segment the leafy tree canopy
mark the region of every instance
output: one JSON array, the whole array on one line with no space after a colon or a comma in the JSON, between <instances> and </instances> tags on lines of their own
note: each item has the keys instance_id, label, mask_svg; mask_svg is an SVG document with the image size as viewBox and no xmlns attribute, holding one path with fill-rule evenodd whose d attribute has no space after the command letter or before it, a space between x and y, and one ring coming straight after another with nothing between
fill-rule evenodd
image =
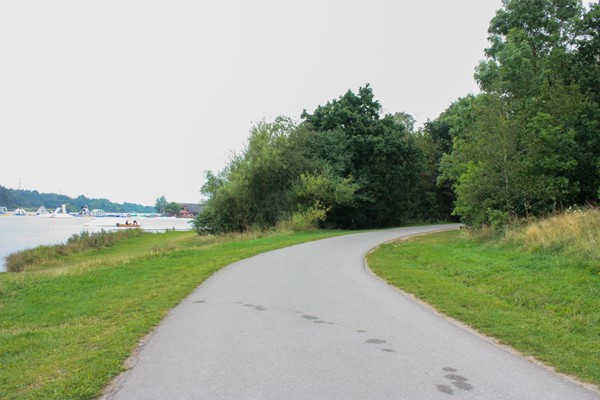
<instances>
[{"instance_id":1,"label":"leafy tree canopy","mask_svg":"<svg viewBox=\"0 0 600 400\"><path fill-rule=\"evenodd\" d=\"M325 137L334 135L346 145L335 149L344 153L335 155L336 159L343 160L343 166L338 166L343 177L352 177L358 184L353 205L345 205L332 209L329 219L335 226L351 228L387 226L400 224L410 219L410 209L409 204L413 199L415 189L422 167L422 155L407 129L415 120L406 114L382 115L380 103L375 99L371 87L367 85L359 89L357 94L349 91L339 98L319 107L310 115L305 109L302 115L303 122L309 130L313 130Z\"/></svg>"},{"instance_id":2,"label":"leafy tree canopy","mask_svg":"<svg viewBox=\"0 0 600 400\"><path fill-rule=\"evenodd\" d=\"M452 141L451 149L442 156L440 182L451 182L456 194L455 213L462 216L465 222L476 225L491 222L499 217L543 214L567 204L592 202L596 200L600 183L600 110L594 85L598 78L598 10L597 4L586 10L578 0L507 0L490 23L490 46L486 51L487 59L481 62L475 75L484 93L459 100L429 126L431 134L448 133Z\"/></svg>"},{"instance_id":3,"label":"leafy tree canopy","mask_svg":"<svg viewBox=\"0 0 600 400\"><path fill-rule=\"evenodd\" d=\"M279 117L271 123L261 122L252 129L248 144L242 153L234 156L223 170L217 173L208 172L202 191L209 199L206 210L197 220L196 229L214 231L245 230L254 226L267 227L282 223L289 223L301 226L317 225L346 228L372 227L396 225L411 219L410 205L422 166L422 156L406 128L415 122L408 114L383 115L370 87L366 85L356 93L349 91L339 98L329 102L309 114L305 109L299 124L286 117Z\"/></svg>"}]
</instances>

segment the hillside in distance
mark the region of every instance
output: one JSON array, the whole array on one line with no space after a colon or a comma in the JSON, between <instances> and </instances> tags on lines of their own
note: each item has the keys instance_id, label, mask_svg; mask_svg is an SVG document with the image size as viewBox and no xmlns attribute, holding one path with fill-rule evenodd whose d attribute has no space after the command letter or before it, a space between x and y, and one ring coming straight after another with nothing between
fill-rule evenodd
<instances>
[{"instance_id":1,"label":"hillside in distance","mask_svg":"<svg viewBox=\"0 0 600 400\"><path fill-rule=\"evenodd\" d=\"M6 207L9 209L21 208L30 209L36 209L43 205L50 210L54 209L62 204L66 204L69 211L78 211L85 205L90 209L101 209L107 212L126 212L151 213L155 211L154 206L146 206L138 204L126 202L122 204L112 202L107 199L94 199L81 195L75 198L64 195L53 193L40 193L35 190L21 190L6 188L0 184L0 207Z\"/></svg>"}]
</instances>

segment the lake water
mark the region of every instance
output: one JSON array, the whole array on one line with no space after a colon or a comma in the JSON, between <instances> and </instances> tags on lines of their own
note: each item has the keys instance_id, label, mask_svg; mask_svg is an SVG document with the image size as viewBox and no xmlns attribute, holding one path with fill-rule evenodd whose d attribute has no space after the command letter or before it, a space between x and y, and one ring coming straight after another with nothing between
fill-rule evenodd
<instances>
[{"instance_id":1,"label":"lake water","mask_svg":"<svg viewBox=\"0 0 600 400\"><path fill-rule=\"evenodd\" d=\"M84 217L66 218L39 218L32 216L0 216L0 272L5 271L5 257L12 253L41 245L47 245L65 243L73 234L77 234L83 231L92 232L98 232L102 230L116 230L116 222L124 223L125 218L88 218ZM168 229L183 230L191 230L190 219L168 218L136 218L144 230L156 232L164 231Z\"/></svg>"}]
</instances>

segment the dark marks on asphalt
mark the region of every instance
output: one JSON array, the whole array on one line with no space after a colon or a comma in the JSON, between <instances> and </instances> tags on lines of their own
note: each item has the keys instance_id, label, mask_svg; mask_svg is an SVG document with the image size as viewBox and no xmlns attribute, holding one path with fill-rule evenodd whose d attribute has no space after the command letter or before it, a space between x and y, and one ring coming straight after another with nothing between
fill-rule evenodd
<instances>
[{"instance_id":1,"label":"dark marks on asphalt","mask_svg":"<svg viewBox=\"0 0 600 400\"><path fill-rule=\"evenodd\" d=\"M371 344L381 344L386 343L386 341L381 339L369 339L364 343Z\"/></svg>"},{"instance_id":2,"label":"dark marks on asphalt","mask_svg":"<svg viewBox=\"0 0 600 400\"><path fill-rule=\"evenodd\" d=\"M335 325L335 323L330 322L323 320L318 317L311 315L307 315L305 314L301 316L303 318L317 324L324 324Z\"/></svg>"},{"instance_id":3,"label":"dark marks on asphalt","mask_svg":"<svg viewBox=\"0 0 600 400\"><path fill-rule=\"evenodd\" d=\"M454 372L449 374L444 375L444 379L445 378L451 381L450 383L456 388L465 391L471 391L474 387L469 383L467 378L463 376L456 374L457 370L450 367L446 367L442 370L448 372ZM437 384L436 386L438 391L448 394L453 394L455 389L445 384Z\"/></svg>"},{"instance_id":4,"label":"dark marks on asphalt","mask_svg":"<svg viewBox=\"0 0 600 400\"><path fill-rule=\"evenodd\" d=\"M437 384L436 386L438 391L442 392L443 393L448 394L450 395L454 393L454 391L450 386L443 384Z\"/></svg>"},{"instance_id":5,"label":"dark marks on asphalt","mask_svg":"<svg viewBox=\"0 0 600 400\"><path fill-rule=\"evenodd\" d=\"M367 339L365 342L365 344L374 344L378 345L386 343L386 340L373 338L371 339ZM391 348L381 348L381 351L388 353L396 353L396 350Z\"/></svg>"},{"instance_id":6,"label":"dark marks on asphalt","mask_svg":"<svg viewBox=\"0 0 600 400\"><path fill-rule=\"evenodd\" d=\"M261 305L247 304L243 304L244 308L245 307L251 308L257 311L263 311L267 310L266 308Z\"/></svg>"},{"instance_id":7,"label":"dark marks on asphalt","mask_svg":"<svg viewBox=\"0 0 600 400\"><path fill-rule=\"evenodd\" d=\"M296 310L292 312L296 314L301 314L300 316L301 318L316 324L323 325L336 325L336 323L331 322L321 319L320 317L308 314L303 314L302 311ZM238 301L236 303L245 307L253 309L257 311L264 311L268 309L261 305L257 305L250 303L246 303ZM374 338L370 338L372 339L368 339L363 343L368 344L381 345L386 343L386 340ZM380 350L386 353L396 353L396 350L391 348L381 348ZM360 329L355 331L356 333L363 334L367 333L367 330ZM457 371L448 367L443 370L449 372L453 372ZM466 387L462 384L458 384L461 386Z\"/></svg>"},{"instance_id":8,"label":"dark marks on asphalt","mask_svg":"<svg viewBox=\"0 0 600 400\"><path fill-rule=\"evenodd\" d=\"M455 374L448 374L444 377L452 381L452 385L459 389L467 391L473 390L473 386L471 384L467 383L468 379L462 376Z\"/></svg>"},{"instance_id":9,"label":"dark marks on asphalt","mask_svg":"<svg viewBox=\"0 0 600 400\"><path fill-rule=\"evenodd\" d=\"M453 374L449 374L445 375L446 378L451 380L456 381L466 382L467 380L466 378L459 375Z\"/></svg>"}]
</instances>

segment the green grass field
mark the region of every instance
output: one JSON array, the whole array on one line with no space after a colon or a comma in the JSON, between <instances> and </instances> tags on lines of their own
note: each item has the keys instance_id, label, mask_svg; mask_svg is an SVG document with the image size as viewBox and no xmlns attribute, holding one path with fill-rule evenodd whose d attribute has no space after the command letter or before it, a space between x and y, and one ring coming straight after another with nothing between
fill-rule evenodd
<instances>
[{"instance_id":1,"label":"green grass field","mask_svg":"<svg viewBox=\"0 0 600 400\"><path fill-rule=\"evenodd\" d=\"M521 230L509 237L501 240L485 240L457 231L438 233L383 245L368 256L368 263L374 272L391 284L417 296L437 309L526 354L531 355L560 371L596 385L600 384L600 260L598 253L572 252L573 246L535 246L519 241L528 230ZM572 245L583 246L579 241L574 240ZM597 239L600 231L595 231L592 236ZM560 237L564 241L564 230Z\"/></svg>"},{"instance_id":2,"label":"green grass field","mask_svg":"<svg viewBox=\"0 0 600 400\"><path fill-rule=\"evenodd\" d=\"M20 260L35 259L33 264L21 264L24 272L0 274L0 399L94 399L110 380L124 369L124 361L136 347L139 340L153 329L169 310L214 272L231 263L263 252L343 233L318 231L305 233L228 235L221 237L199 236L191 232L171 232L122 238L106 248L71 251L42 248ZM443 312L525 353L530 354L564 372L591 383L600 384L600 213L596 210L509 229L505 237L497 239L457 232L444 232L384 245L367 258L371 268L390 283L418 296Z\"/></svg>"},{"instance_id":3,"label":"green grass field","mask_svg":"<svg viewBox=\"0 0 600 400\"><path fill-rule=\"evenodd\" d=\"M148 234L124 239L109 248L84 251L64 257L57 257L31 267L24 272L0 274L0 399L91 399L98 395L109 381L124 369L124 361L136 347L139 339L152 330L170 309L213 273L228 264L263 252L299 243L336 235L343 232L319 232L280 234L261 237L242 236L200 237L191 232L170 232L163 234Z\"/></svg>"}]
</instances>

